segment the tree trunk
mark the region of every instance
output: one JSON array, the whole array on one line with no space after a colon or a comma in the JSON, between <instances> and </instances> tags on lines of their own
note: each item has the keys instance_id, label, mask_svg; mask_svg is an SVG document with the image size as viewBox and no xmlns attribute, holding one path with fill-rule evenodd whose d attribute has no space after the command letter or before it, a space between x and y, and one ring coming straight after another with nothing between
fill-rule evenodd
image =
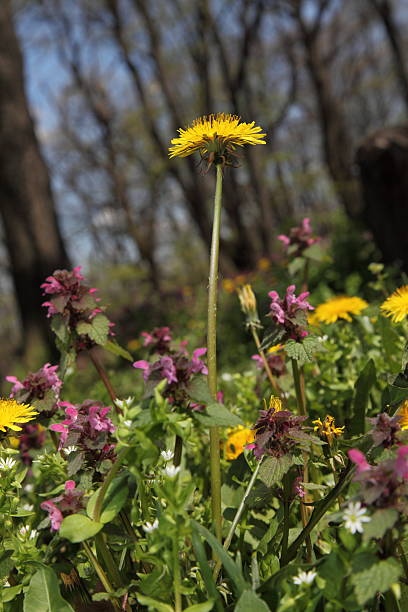
<instances>
[{"instance_id":1,"label":"tree trunk","mask_svg":"<svg viewBox=\"0 0 408 612\"><path fill-rule=\"evenodd\" d=\"M53 346L44 310L41 306L43 299L39 286L54 269L70 266L60 233L51 192L47 169L39 149L25 94L22 57L13 25L10 0L1 0L0 5L0 208L12 276L23 329L23 353L29 363L36 363L43 357L47 346Z\"/></svg>"},{"instance_id":2,"label":"tree trunk","mask_svg":"<svg viewBox=\"0 0 408 612\"><path fill-rule=\"evenodd\" d=\"M371 231L376 243L382 251L384 262L389 263L399 262L406 273L408 270L408 125L379 130L368 137L358 149L356 159L360 172L364 202L363 214L366 225Z\"/></svg>"}]
</instances>

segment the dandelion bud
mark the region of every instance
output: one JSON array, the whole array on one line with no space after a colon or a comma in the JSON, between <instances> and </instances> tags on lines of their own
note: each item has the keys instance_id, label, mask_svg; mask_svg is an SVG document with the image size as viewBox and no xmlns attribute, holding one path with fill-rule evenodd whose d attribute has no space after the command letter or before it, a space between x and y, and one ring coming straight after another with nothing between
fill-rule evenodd
<instances>
[{"instance_id":1,"label":"dandelion bud","mask_svg":"<svg viewBox=\"0 0 408 612\"><path fill-rule=\"evenodd\" d=\"M247 326L253 326L260 327L260 322L257 311L257 307L256 298L251 286L252 285L247 284L237 290L241 306L241 309L246 316L246 322Z\"/></svg>"}]
</instances>

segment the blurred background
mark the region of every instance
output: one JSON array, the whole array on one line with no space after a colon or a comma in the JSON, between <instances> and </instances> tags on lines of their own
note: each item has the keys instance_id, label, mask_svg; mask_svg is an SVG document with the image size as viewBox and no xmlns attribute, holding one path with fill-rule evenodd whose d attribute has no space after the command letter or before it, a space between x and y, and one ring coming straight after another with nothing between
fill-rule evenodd
<instances>
[{"instance_id":1,"label":"blurred background","mask_svg":"<svg viewBox=\"0 0 408 612\"><path fill-rule=\"evenodd\" d=\"M236 284L259 274L268 289L276 288L286 263L277 235L310 216L314 231L321 236L332 258L310 278L340 292L365 289L367 264L378 260L392 266L401 285L408 266L408 2L398 0L0 0L0 197L1 219L0 284L0 374L8 373L13 361L39 367L53 349L39 284L56 268L80 265L92 285L99 286L111 319L117 321L118 340L131 350L139 348L139 331L157 325L175 324L179 334L191 333L202 342L204 332L203 309L211 225L214 176L194 158L168 160L169 140L198 116L214 112L231 112L267 131L267 146L243 148L240 169L225 169L221 275L225 294L232 293ZM227 307L223 316L227 326L235 318Z\"/></svg>"}]
</instances>

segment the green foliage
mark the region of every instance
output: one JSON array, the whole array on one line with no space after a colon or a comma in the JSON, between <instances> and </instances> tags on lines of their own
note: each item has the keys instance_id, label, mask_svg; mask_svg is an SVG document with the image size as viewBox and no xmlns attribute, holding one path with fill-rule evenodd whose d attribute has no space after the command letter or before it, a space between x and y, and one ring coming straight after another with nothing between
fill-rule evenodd
<instances>
[{"instance_id":1,"label":"green foliage","mask_svg":"<svg viewBox=\"0 0 408 612\"><path fill-rule=\"evenodd\" d=\"M70 604L61 597L57 577L54 571L49 567L41 567L32 577L27 591L24 598L24 612L75 612Z\"/></svg>"},{"instance_id":2,"label":"green foliage","mask_svg":"<svg viewBox=\"0 0 408 612\"><path fill-rule=\"evenodd\" d=\"M351 582L354 587L357 600L360 605L364 604L370 599L375 596L376 592L384 593L395 583L397 583L401 575L401 567L395 560L391 558L374 564L366 570L354 574L351 578Z\"/></svg>"}]
</instances>

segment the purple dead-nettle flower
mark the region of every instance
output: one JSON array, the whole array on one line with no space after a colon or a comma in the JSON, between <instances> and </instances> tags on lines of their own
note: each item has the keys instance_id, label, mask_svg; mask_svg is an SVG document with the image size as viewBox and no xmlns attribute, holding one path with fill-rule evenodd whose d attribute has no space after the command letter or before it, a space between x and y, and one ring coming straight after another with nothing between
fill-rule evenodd
<instances>
[{"instance_id":1,"label":"purple dead-nettle flower","mask_svg":"<svg viewBox=\"0 0 408 612\"><path fill-rule=\"evenodd\" d=\"M390 447L396 444L397 442L396 434L401 430L401 426L399 422L401 418L400 414L391 417L386 413L384 412L373 418L369 418L369 421L373 424L373 429L369 432L373 440L375 446L383 446L386 448Z\"/></svg>"},{"instance_id":2,"label":"purple dead-nettle flower","mask_svg":"<svg viewBox=\"0 0 408 612\"><path fill-rule=\"evenodd\" d=\"M41 304L48 309L47 317L60 316L69 330L77 336L75 343L76 350L82 350L92 348L96 343L91 336L92 332L85 331L78 327L81 323L91 324L97 316L101 327L105 327L108 335L115 336L112 328L115 323L109 322L103 313L104 308L99 305L101 299L96 296L98 289L90 288L83 284L84 278L80 272L81 267L79 266L70 271L66 270L55 270L52 276L47 277L45 281L41 286L45 295L49 295L51 299Z\"/></svg>"},{"instance_id":3,"label":"purple dead-nettle flower","mask_svg":"<svg viewBox=\"0 0 408 612\"><path fill-rule=\"evenodd\" d=\"M49 517L51 521L51 530L58 531L61 525L63 518L68 515L77 513L85 507L82 500L84 492L77 489L74 480L68 480L65 484L65 489L64 493L56 497L41 503L40 507L49 513Z\"/></svg>"},{"instance_id":4,"label":"purple dead-nettle flower","mask_svg":"<svg viewBox=\"0 0 408 612\"><path fill-rule=\"evenodd\" d=\"M165 355L152 364L145 360L140 360L133 363L133 367L143 370L143 376L145 383L157 384L162 380L166 380L167 384L162 394L170 400L174 405L180 405L188 401L189 397L187 392L188 386L195 374L208 374L207 365L200 359L206 352L207 348L201 348L194 350L191 359L190 359L187 351L183 348L178 352L171 351L168 355Z\"/></svg>"},{"instance_id":5,"label":"purple dead-nettle flower","mask_svg":"<svg viewBox=\"0 0 408 612\"><path fill-rule=\"evenodd\" d=\"M284 357L279 353L267 353L266 356L267 362L272 373L277 378L283 375L286 371L286 367ZM265 372L265 366L263 361L259 354L251 355L251 359L255 361L258 368L264 372Z\"/></svg>"},{"instance_id":6,"label":"purple dead-nettle flower","mask_svg":"<svg viewBox=\"0 0 408 612\"><path fill-rule=\"evenodd\" d=\"M357 469L354 480L360 483L363 500L367 506L372 505L377 508L395 508L407 515L408 515L408 504L407 500L408 492L408 446L400 446L395 457L390 459L386 459L377 465L370 465L362 452L357 449L352 449L348 452L350 459L356 464Z\"/></svg>"},{"instance_id":7,"label":"purple dead-nettle flower","mask_svg":"<svg viewBox=\"0 0 408 612\"><path fill-rule=\"evenodd\" d=\"M300 226L291 228L289 232L289 236L283 235L276 236L282 242L289 253L295 257L301 256L306 249L320 240L320 237L312 236L312 231L309 218L304 218Z\"/></svg>"},{"instance_id":8,"label":"purple dead-nettle flower","mask_svg":"<svg viewBox=\"0 0 408 612\"><path fill-rule=\"evenodd\" d=\"M144 342L143 347L149 347L150 353L167 354L170 350L170 344L172 341L172 336L169 327L160 327L155 329L151 332L142 332L141 334L144 338Z\"/></svg>"},{"instance_id":9,"label":"purple dead-nettle flower","mask_svg":"<svg viewBox=\"0 0 408 612\"><path fill-rule=\"evenodd\" d=\"M309 334L305 328L307 325L307 318L306 314L308 310L315 310L309 303L306 298L309 296L309 292L303 292L297 298L295 294L296 285L289 285L286 291L286 295L282 300L276 291L272 291L267 294L271 297L270 311L269 315L276 324L283 327L285 331L285 335L281 339L282 343L288 339L292 339L299 341Z\"/></svg>"},{"instance_id":10,"label":"purple dead-nettle flower","mask_svg":"<svg viewBox=\"0 0 408 612\"><path fill-rule=\"evenodd\" d=\"M59 450L65 447L74 446L77 448L79 453L85 453L84 457L90 463L94 464L99 463L106 459L114 461L115 457L114 450L114 441L111 435L115 430L115 426L107 415L112 408L103 406L98 402L87 400L80 405L76 406L67 402L61 402L61 406L65 407L65 420L60 423L51 425L50 430L60 433L60 439Z\"/></svg>"},{"instance_id":11,"label":"purple dead-nettle flower","mask_svg":"<svg viewBox=\"0 0 408 612\"><path fill-rule=\"evenodd\" d=\"M61 388L63 384L57 373L58 369L57 365L53 366L47 363L35 373L29 373L25 380L20 381L14 376L6 376L6 380L14 385L10 392L10 397L26 403L33 404L34 402L36 408L43 416L48 417L52 415L58 408Z\"/></svg>"},{"instance_id":12,"label":"purple dead-nettle flower","mask_svg":"<svg viewBox=\"0 0 408 612\"><path fill-rule=\"evenodd\" d=\"M276 397L270 397L269 407L265 409L260 411L260 416L252 429L255 430L255 439L253 443L247 445L246 449L252 449L256 458L260 460L263 455L280 457L291 452L296 445L300 438L308 437L306 433L302 431L302 423L308 417L304 416L296 416L288 410L282 410L281 400Z\"/></svg>"}]
</instances>

